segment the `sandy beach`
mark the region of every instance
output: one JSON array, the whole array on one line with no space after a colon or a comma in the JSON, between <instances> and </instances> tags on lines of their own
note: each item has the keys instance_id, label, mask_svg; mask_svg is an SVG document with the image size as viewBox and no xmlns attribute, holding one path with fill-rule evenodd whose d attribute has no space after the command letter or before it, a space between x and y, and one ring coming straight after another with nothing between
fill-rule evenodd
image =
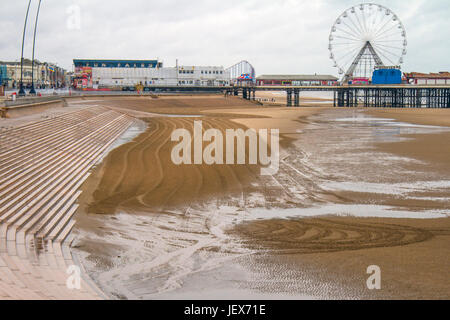
<instances>
[{"instance_id":1,"label":"sandy beach","mask_svg":"<svg viewBox=\"0 0 450 320\"><path fill-rule=\"evenodd\" d=\"M112 99L104 98L85 102L126 112L142 121L144 130L137 137L110 152L84 185L78 212L74 250L95 282L109 297L154 299L167 298L246 298L417 299L448 299L450 292L448 273L450 268L449 223L450 155L446 150L450 135L447 110L338 109L320 105L304 108L265 106L233 97L211 96L165 96L157 98L148 97ZM268 177L260 176L258 165L174 165L169 156L174 145L169 136L176 127L192 130L194 120L202 120L205 128L216 128L222 131L235 128L280 129L281 161L279 173ZM373 291L366 288L366 270L369 265L379 265L382 271L382 289Z\"/></svg>"},{"instance_id":2,"label":"sandy beach","mask_svg":"<svg viewBox=\"0 0 450 320\"><path fill-rule=\"evenodd\" d=\"M166 318L183 319L207 318L289 319L285 314L304 315L304 306L313 300L312 316L321 312L314 301L338 301L338 308L329 309L346 315L346 303L353 309L356 301L450 301L450 70L448 60L450 45L444 34L450 27L450 1L309 1L86 1L4 1L0 2L0 188L0 301L106 301L110 312L116 302L139 301L151 317L161 312ZM400 315L405 316L405 306L399 306Z\"/></svg>"}]
</instances>

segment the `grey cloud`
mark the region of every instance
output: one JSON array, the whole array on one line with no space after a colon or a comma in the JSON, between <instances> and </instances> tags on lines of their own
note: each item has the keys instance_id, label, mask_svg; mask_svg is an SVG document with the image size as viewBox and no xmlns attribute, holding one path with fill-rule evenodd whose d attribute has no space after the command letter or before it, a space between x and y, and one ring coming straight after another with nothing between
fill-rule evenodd
<instances>
[{"instance_id":1,"label":"grey cloud","mask_svg":"<svg viewBox=\"0 0 450 320\"><path fill-rule=\"evenodd\" d=\"M331 26L340 13L359 2L347 0L193 0L127 0L43 0L38 36L37 58L41 60L54 61L70 70L73 58L160 58L168 65L173 65L178 57L183 64L216 65L228 66L242 59L250 60L255 66L258 74L267 73L321 73L336 74L328 55L328 37ZM398 0L394 1L380 0L378 2L391 8L402 20L407 30L409 42L408 54L403 67L404 71L438 71L450 69L447 57L449 53L448 33L450 29L448 0ZM20 41L27 1L1 0L0 5L0 60L18 60L20 56ZM66 25L68 17L66 11L68 7L75 4L81 8L81 30L68 30ZM34 4L29 23L26 55L31 56L31 38L37 1L33 0Z\"/></svg>"}]
</instances>

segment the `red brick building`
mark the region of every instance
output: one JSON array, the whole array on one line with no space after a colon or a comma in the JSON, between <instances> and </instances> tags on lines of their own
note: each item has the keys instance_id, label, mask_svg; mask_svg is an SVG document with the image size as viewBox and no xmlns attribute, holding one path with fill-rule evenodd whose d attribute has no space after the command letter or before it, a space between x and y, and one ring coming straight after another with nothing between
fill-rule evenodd
<instances>
[{"instance_id":1,"label":"red brick building","mask_svg":"<svg viewBox=\"0 0 450 320\"><path fill-rule=\"evenodd\" d=\"M430 73L429 74L414 72L410 72L412 73L404 73L404 76L409 84L424 85L450 85L450 73L448 72Z\"/></svg>"},{"instance_id":2,"label":"red brick building","mask_svg":"<svg viewBox=\"0 0 450 320\"><path fill-rule=\"evenodd\" d=\"M330 75L263 75L256 78L256 84L259 86L306 86L323 85L328 86L337 85L338 78Z\"/></svg>"}]
</instances>

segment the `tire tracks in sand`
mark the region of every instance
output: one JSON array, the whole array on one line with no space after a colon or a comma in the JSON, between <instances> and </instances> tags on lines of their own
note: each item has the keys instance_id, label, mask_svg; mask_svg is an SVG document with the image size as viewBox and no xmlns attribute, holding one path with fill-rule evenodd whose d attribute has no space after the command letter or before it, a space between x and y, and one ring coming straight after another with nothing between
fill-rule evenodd
<instances>
[{"instance_id":1,"label":"tire tracks in sand","mask_svg":"<svg viewBox=\"0 0 450 320\"><path fill-rule=\"evenodd\" d=\"M379 223L354 223L322 218L309 219L284 220L279 219L254 221L236 226L232 232L242 237L244 244L252 248L262 248L276 254L303 254L331 252L387 247L402 246L429 240L434 237L434 231L402 225Z\"/></svg>"}]
</instances>

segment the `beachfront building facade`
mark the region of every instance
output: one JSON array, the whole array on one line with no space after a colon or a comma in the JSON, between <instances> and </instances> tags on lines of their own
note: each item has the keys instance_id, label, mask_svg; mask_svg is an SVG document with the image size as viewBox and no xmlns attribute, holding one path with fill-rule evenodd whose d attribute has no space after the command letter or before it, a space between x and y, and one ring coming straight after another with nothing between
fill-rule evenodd
<instances>
[{"instance_id":1,"label":"beachfront building facade","mask_svg":"<svg viewBox=\"0 0 450 320\"><path fill-rule=\"evenodd\" d=\"M427 73L429 74L414 72L408 73L404 73L404 77L405 77L408 84L421 85L450 85L450 72L444 71L446 72L432 73Z\"/></svg>"},{"instance_id":2,"label":"beachfront building facade","mask_svg":"<svg viewBox=\"0 0 450 320\"><path fill-rule=\"evenodd\" d=\"M230 84L229 74L225 71L223 67L211 66L186 66L164 67L162 62L155 60L82 60L74 59L75 70L73 83L75 88L88 89L111 89L138 86L150 87L165 86L225 86Z\"/></svg>"},{"instance_id":3,"label":"beachfront building facade","mask_svg":"<svg viewBox=\"0 0 450 320\"><path fill-rule=\"evenodd\" d=\"M32 61L28 59L24 59L23 66L23 83L25 88L31 87L32 79L32 72L34 68L34 84L36 89L57 88L65 87L66 83L66 70L52 63L42 62L36 60L32 69ZM8 89L18 89L21 78L21 62L0 62L0 83Z\"/></svg>"},{"instance_id":4,"label":"beachfront building facade","mask_svg":"<svg viewBox=\"0 0 450 320\"><path fill-rule=\"evenodd\" d=\"M256 78L256 84L259 86L318 86L320 85L329 86L338 85L338 78L330 75L320 75L314 74L316 75L261 75Z\"/></svg>"},{"instance_id":5,"label":"beachfront building facade","mask_svg":"<svg viewBox=\"0 0 450 320\"><path fill-rule=\"evenodd\" d=\"M216 66L181 66L179 67L175 67L177 74L177 84L181 86L227 86L230 84L230 76L229 72L222 67Z\"/></svg>"}]
</instances>

